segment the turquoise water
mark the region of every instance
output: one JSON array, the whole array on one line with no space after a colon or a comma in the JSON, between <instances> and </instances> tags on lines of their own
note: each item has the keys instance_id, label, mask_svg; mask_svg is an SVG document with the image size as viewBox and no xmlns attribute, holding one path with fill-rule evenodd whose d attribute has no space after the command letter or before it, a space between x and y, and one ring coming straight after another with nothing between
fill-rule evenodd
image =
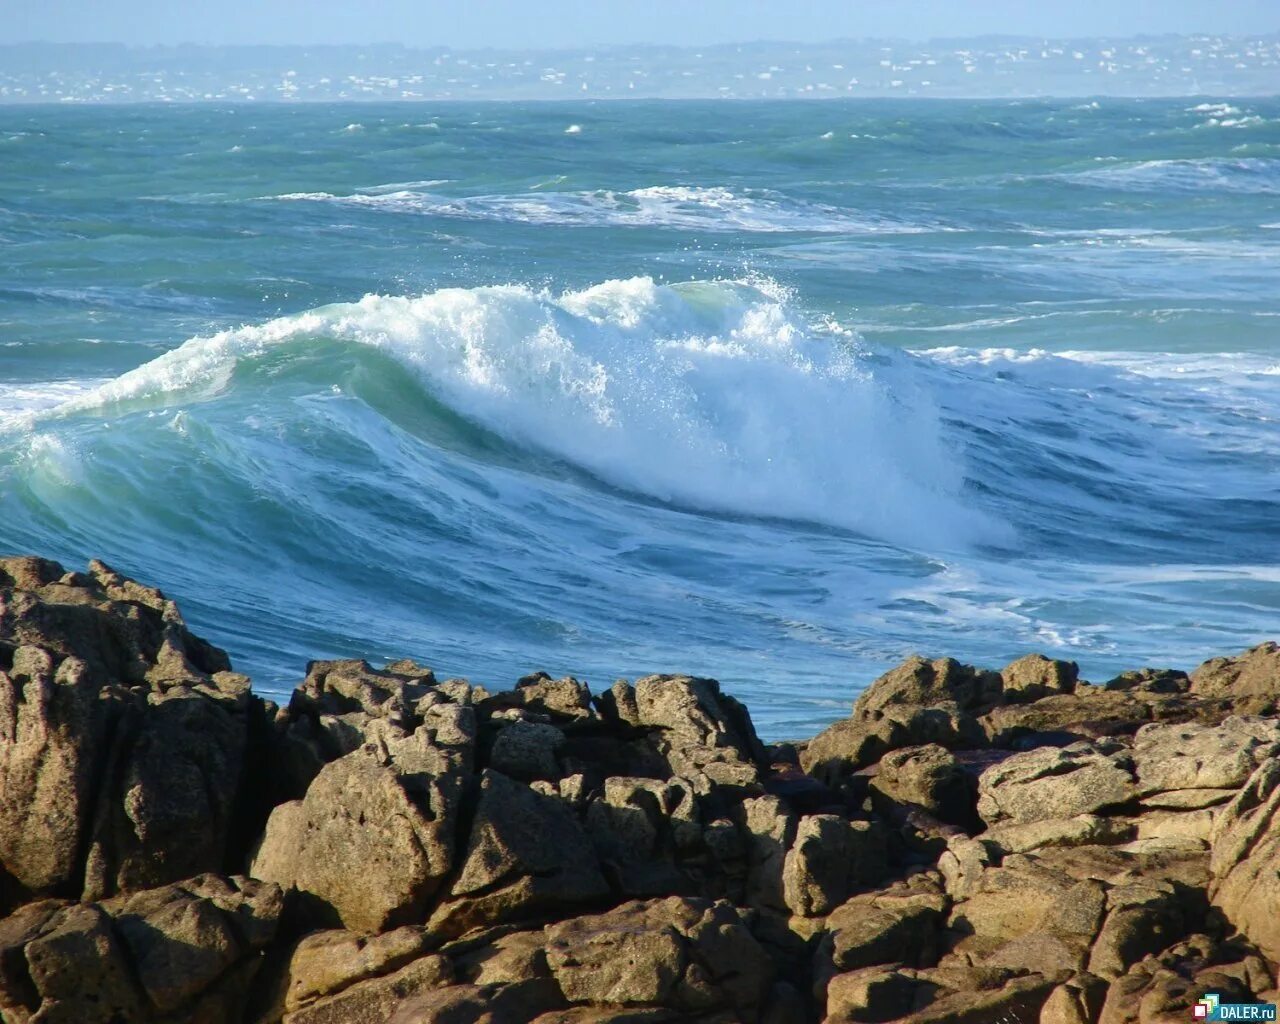
<instances>
[{"instance_id":1,"label":"turquoise water","mask_svg":"<svg viewBox=\"0 0 1280 1024\"><path fill-rule=\"evenodd\" d=\"M0 549L43 552L75 564L95 555L166 590L266 693L287 693L313 656L419 657L445 673L501 685L534 668L578 674L594 686L655 669L713 674L748 702L767 736L797 735L842 715L860 687L912 649L995 665L1032 649L1077 660L1093 679L1146 662L1183 667L1279 633L1280 101L1102 101L300 105L0 108Z\"/></svg>"}]
</instances>

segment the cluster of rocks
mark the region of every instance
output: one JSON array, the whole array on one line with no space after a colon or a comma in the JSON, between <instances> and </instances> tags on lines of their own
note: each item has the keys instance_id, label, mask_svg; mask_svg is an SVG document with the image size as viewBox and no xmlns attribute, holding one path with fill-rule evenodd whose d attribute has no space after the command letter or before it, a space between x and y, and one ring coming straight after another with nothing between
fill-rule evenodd
<instances>
[{"instance_id":1,"label":"cluster of rocks","mask_svg":"<svg viewBox=\"0 0 1280 1024\"><path fill-rule=\"evenodd\" d=\"M1240 1001L1274 998L1280 941L1280 648L1268 644L1192 673L1144 670L1095 686L1078 680L1075 665L1031 655L998 672L913 657L869 686L847 718L806 743L762 745L746 709L705 678L655 675L592 695L582 682L534 674L497 693L402 660L377 670L359 661L313 663L286 708L256 697L222 652L190 633L172 601L96 562L80 574L39 558L4 558L0 562L0 1014L5 1023L518 1024L1035 1021L1045 1024L1182 1020L1206 990Z\"/></svg>"}]
</instances>

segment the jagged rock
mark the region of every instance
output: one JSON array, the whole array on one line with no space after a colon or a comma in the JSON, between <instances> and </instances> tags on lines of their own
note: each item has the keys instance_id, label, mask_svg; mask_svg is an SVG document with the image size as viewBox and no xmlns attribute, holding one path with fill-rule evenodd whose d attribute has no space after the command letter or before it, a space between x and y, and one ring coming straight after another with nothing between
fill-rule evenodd
<instances>
[{"instance_id":1,"label":"jagged rock","mask_svg":"<svg viewBox=\"0 0 1280 1024\"><path fill-rule=\"evenodd\" d=\"M5 963L0 1001L5 1020L20 1024L39 1019L54 1024L111 1024L119 1020L140 1021L148 1016L145 997L130 976L126 952L106 912L93 903L53 909L37 904L0 923L0 961Z\"/></svg>"},{"instance_id":2,"label":"jagged rock","mask_svg":"<svg viewBox=\"0 0 1280 1024\"><path fill-rule=\"evenodd\" d=\"M977 972L966 972L956 979L947 978L936 970L918 973L919 992L923 990L930 1002L902 1020L908 1024L986 1024L991 1021L1036 1020L1049 995L1061 979L1036 975L981 974ZM942 984L940 990L935 992L933 986Z\"/></svg>"},{"instance_id":3,"label":"jagged rock","mask_svg":"<svg viewBox=\"0 0 1280 1024\"><path fill-rule=\"evenodd\" d=\"M430 926L437 934L455 936L476 928L534 918L554 911L560 913L602 897L609 892L589 839L568 804L556 797L545 796L490 769L482 775L479 799L462 863L445 899L431 915Z\"/></svg>"},{"instance_id":4,"label":"jagged rock","mask_svg":"<svg viewBox=\"0 0 1280 1024\"><path fill-rule=\"evenodd\" d=\"M984 741L984 735L976 718L951 702L928 707L890 706L882 711L869 712L866 717L856 716L836 723L810 741L800 757L805 770L828 785L839 785L852 773L877 761L889 752L905 747L935 744L950 748L979 747Z\"/></svg>"},{"instance_id":5,"label":"jagged rock","mask_svg":"<svg viewBox=\"0 0 1280 1024\"><path fill-rule=\"evenodd\" d=\"M80 860L105 757L109 723L114 716L83 660L68 657L55 668L54 655L42 648L26 644L9 653L8 664L0 663L0 698L0 864L30 893L49 893L67 889L81 869Z\"/></svg>"},{"instance_id":6,"label":"jagged rock","mask_svg":"<svg viewBox=\"0 0 1280 1024\"><path fill-rule=\"evenodd\" d=\"M94 561L89 574L65 573L55 562L0 558L0 832L0 863L19 895L0 894L0 909L19 898L49 894L95 898L157 885L228 865L240 852L232 849L237 817L253 816L239 801L250 719L261 704L249 695L247 680L230 672L226 654L188 632L174 602Z\"/></svg>"},{"instance_id":7,"label":"jagged rock","mask_svg":"<svg viewBox=\"0 0 1280 1024\"><path fill-rule=\"evenodd\" d=\"M1136 827L1132 819L1083 814L1063 819L1048 819L1020 824L1006 824L995 826L982 833L979 840L987 846L998 848L1001 854L1025 853L1049 847L1112 845L1128 842L1138 837Z\"/></svg>"},{"instance_id":8,"label":"jagged rock","mask_svg":"<svg viewBox=\"0 0 1280 1024\"><path fill-rule=\"evenodd\" d=\"M564 1000L554 982L533 981L501 986L486 986L460 984L418 993L399 1002L389 1017L375 1015L355 1019L361 1024L365 1021L390 1024L525 1024L538 1018L544 1013L564 1007ZM323 1024L348 1024L348 1019L339 1017L326 1020ZM321 1024L317 1021L306 1024Z\"/></svg>"},{"instance_id":9,"label":"jagged rock","mask_svg":"<svg viewBox=\"0 0 1280 1024\"><path fill-rule=\"evenodd\" d=\"M914 654L898 666L878 678L859 696L854 706L854 717L865 716L901 705L924 707L953 703L964 711L981 712L1001 702L1003 683L999 674L963 665L953 659L945 658L930 662Z\"/></svg>"},{"instance_id":10,"label":"jagged rock","mask_svg":"<svg viewBox=\"0 0 1280 1024\"><path fill-rule=\"evenodd\" d=\"M855 1024L859 1022L883 1022L899 1020L909 1015L914 1007L917 985L914 974L896 969L872 966L842 973L832 978L826 988L824 1024Z\"/></svg>"},{"instance_id":11,"label":"jagged rock","mask_svg":"<svg viewBox=\"0 0 1280 1024\"><path fill-rule=\"evenodd\" d=\"M247 708L242 700L232 705L186 688L174 688L165 693L152 695L146 709L134 708L119 723L114 754L119 773L118 792L109 792L99 801L85 867L84 899L92 899L154 886L203 871L221 868L225 864L246 746Z\"/></svg>"},{"instance_id":12,"label":"jagged rock","mask_svg":"<svg viewBox=\"0 0 1280 1024\"><path fill-rule=\"evenodd\" d=\"M536 1017L532 1024L668 1024L683 1019L673 1011L653 1008L647 1009L613 1009L589 1007L573 1007L568 1009L551 1011Z\"/></svg>"},{"instance_id":13,"label":"jagged rock","mask_svg":"<svg viewBox=\"0 0 1280 1024\"><path fill-rule=\"evenodd\" d=\"M474 704L484 692L458 679L439 683L431 671L405 658L378 670L359 660L309 662L306 679L294 692L287 710L277 716L269 766L278 794L276 801L301 797L325 764L351 753L367 743L385 743L400 740L423 728L444 746L467 749L468 758L476 727Z\"/></svg>"},{"instance_id":14,"label":"jagged rock","mask_svg":"<svg viewBox=\"0 0 1280 1024\"><path fill-rule=\"evenodd\" d=\"M1259 766L1235 798L1220 811L1213 828L1211 844L1209 897L1238 930L1254 942L1269 960L1280 962L1280 840L1280 760L1273 759Z\"/></svg>"},{"instance_id":15,"label":"jagged rock","mask_svg":"<svg viewBox=\"0 0 1280 1024\"><path fill-rule=\"evenodd\" d=\"M537 779L557 779L560 774L556 754L565 744L564 733L550 724L515 721L502 728L495 739L490 755L490 766L511 777L527 781Z\"/></svg>"},{"instance_id":16,"label":"jagged rock","mask_svg":"<svg viewBox=\"0 0 1280 1024\"><path fill-rule=\"evenodd\" d=\"M1011 703L1028 703L1048 696L1073 693L1079 676L1077 663L1050 659L1038 654L1030 654L1009 664L1001 672L1004 700Z\"/></svg>"},{"instance_id":17,"label":"jagged rock","mask_svg":"<svg viewBox=\"0 0 1280 1024\"><path fill-rule=\"evenodd\" d=\"M956 948L987 963L1009 969L1033 969L1048 973L1082 968L1105 911L1106 889L1094 879L1080 880L1045 858L1016 855L1006 858L1002 866L986 868L952 910L948 927L963 937Z\"/></svg>"},{"instance_id":18,"label":"jagged rock","mask_svg":"<svg viewBox=\"0 0 1280 1024\"><path fill-rule=\"evenodd\" d=\"M587 824L598 855L622 895L637 897L685 893L691 888L690 880L678 865L679 861L700 851L705 843L698 812L698 798L689 784L679 779L664 781L612 776L606 780L601 798L592 802L587 811Z\"/></svg>"},{"instance_id":19,"label":"jagged rock","mask_svg":"<svg viewBox=\"0 0 1280 1024\"><path fill-rule=\"evenodd\" d=\"M1265 719L1232 717L1215 726L1190 723L1181 725L1147 725L1138 730L1133 739L1132 758L1140 792L1144 795L1180 790L1211 789L1239 789L1260 764L1280 753L1280 721Z\"/></svg>"},{"instance_id":20,"label":"jagged rock","mask_svg":"<svg viewBox=\"0 0 1280 1024\"><path fill-rule=\"evenodd\" d=\"M692 779L703 775L715 784L735 786L750 786L758 782L759 772L765 761L764 749L757 736L746 708L733 698L722 694L716 680L683 676L654 676L637 679L633 693L638 726L657 730L658 748L670 765L670 773Z\"/></svg>"},{"instance_id":21,"label":"jagged rock","mask_svg":"<svg viewBox=\"0 0 1280 1024\"><path fill-rule=\"evenodd\" d=\"M1235 657L1215 658L1205 662L1191 674L1190 692L1203 697L1218 697L1230 699L1237 714L1274 714L1280 695L1280 644L1267 642L1250 649Z\"/></svg>"},{"instance_id":22,"label":"jagged rock","mask_svg":"<svg viewBox=\"0 0 1280 1024\"><path fill-rule=\"evenodd\" d=\"M0 924L0 1017L14 1024L118 1024L122 1021L179 1024L240 1019L260 960L257 954L272 941L283 903L280 888L240 878L202 875L188 881L95 903L67 905L52 901L33 904Z\"/></svg>"},{"instance_id":23,"label":"jagged rock","mask_svg":"<svg viewBox=\"0 0 1280 1024\"><path fill-rule=\"evenodd\" d=\"M1269 965L1252 949L1238 939L1222 942L1204 934L1195 934L1159 953L1136 962L1121 976L1113 980L1107 988L1100 1012L1089 1019L1105 1024L1154 1024L1165 1021L1191 1019L1193 1005L1199 997L1210 991L1218 993L1223 1002L1273 1001L1274 965Z\"/></svg>"},{"instance_id":24,"label":"jagged rock","mask_svg":"<svg viewBox=\"0 0 1280 1024\"><path fill-rule=\"evenodd\" d=\"M1190 678L1186 673L1178 670L1147 668L1123 672L1102 685L1106 691L1138 690L1153 693L1187 693L1190 689Z\"/></svg>"},{"instance_id":25,"label":"jagged rock","mask_svg":"<svg viewBox=\"0 0 1280 1024\"><path fill-rule=\"evenodd\" d=\"M673 897L662 900L627 903L608 913L569 920L547 927L547 963L569 1002L623 1005L653 1005L691 1012L731 1010L746 1022L757 1021L771 991L775 966L729 903Z\"/></svg>"},{"instance_id":26,"label":"jagged rock","mask_svg":"<svg viewBox=\"0 0 1280 1024\"><path fill-rule=\"evenodd\" d=\"M256 1015L254 1024L342 1024L370 1020L387 1020L401 1003L421 992L449 985L455 978L448 958L431 953L431 938L423 928L407 926L380 935L365 936L341 930L316 932L304 937L293 948L273 984L267 1007Z\"/></svg>"},{"instance_id":27,"label":"jagged rock","mask_svg":"<svg viewBox=\"0 0 1280 1024\"><path fill-rule=\"evenodd\" d=\"M995 746L1018 749L1029 745L1038 746L1048 743L1059 746L1078 740L1130 734L1154 719L1155 712L1149 700L1131 692L1110 692L1078 684L1070 694L1051 695L1027 704L1011 704L993 709L981 718L981 726L988 742Z\"/></svg>"},{"instance_id":28,"label":"jagged rock","mask_svg":"<svg viewBox=\"0 0 1280 1024\"><path fill-rule=\"evenodd\" d=\"M1010 821L1021 823L1072 817L1127 803L1137 798L1138 791L1127 747L1113 741L1100 741L1096 744L1080 743L1064 748L1043 748L1015 755L986 770L979 779L978 815L989 825Z\"/></svg>"},{"instance_id":29,"label":"jagged rock","mask_svg":"<svg viewBox=\"0 0 1280 1024\"><path fill-rule=\"evenodd\" d=\"M835 724L809 742L801 756L804 769L828 784L837 785L852 773L878 760L886 754L902 747L936 744L949 748L981 747L986 740L977 717L1003 701L1003 683L999 674L944 659L929 662L916 654L874 681L855 702L851 718Z\"/></svg>"},{"instance_id":30,"label":"jagged rock","mask_svg":"<svg viewBox=\"0 0 1280 1024\"><path fill-rule=\"evenodd\" d=\"M1085 973L1077 973L1072 978L1056 987L1051 993L1041 1009L1040 1024L1091 1024L1098 1019L1109 987L1104 980Z\"/></svg>"},{"instance_id":31,"label":"jagged rock","mask_svg":"<svg viewBox=\"0 0 1280 1024\"><path fill-rule=\"evenodd\" d=\"M936 963L940 946L940 931L950 904L938 877L931 873L920 873L907 880L895 883L888 888L855 896L832 912L826 919L824 933L815 955L818 994L834 974L882 965L905 965L911 967L931 967Z\"/></svg>"},{"instance_id":32,"label":"jagged rock","mask_svg":"<svg viewBox=\"0 0 1280 1024\"><path fill-rule=\"evenodd\" d=\"M852 892L881 880L887 872L886 834L881 827L870 822L850 821L837 815L823 814L802 817L798 822L794 843L786 854L783 871L784 900L794 913L804 917L821 917L844 902Z\"/></svg>"},{"instance_id":33,"label":"jagged rock","mask_svg":"<svg viewBox=\"0 0 1280 1024\"><path fill-rule=\"evenodd\" d=\"M497 693L485 699L486 706L493 709L517 707L540 713L564 722L582 722L595 718L590 691L587 685L572 677L554 679L544 671L520 678L514 690Z\"/></svg>"},{"instance_id":34,"label":"jagged rock","mask_svg":"<svg viewBox=\"0 0 1280 1024\"><path fill-rule=\"evenodd\" d=\"M784 872L787 854L795 837L796 819L784 802L775 795L746 799L741 806L742 828L747 837L747 863L746 898L749 905L779 914L789 913L784 890Z\"/></svg>"},{"instance_id":35,"label":"jagged rock","mask_svg":"<svg viewBox=\"0 0 1280 1024\"><path fill-rule=\"evenodd\" d=\"M331 910L345 927L358 931L375 932L422 917L431 898L453 866L470 749L470 734L464 730L445 738L457 740L456 746L435 741L441 737L424 725L411 735L384 745L371 744L326 765L309 787L300 805L284 803L273 812L251 870L254 874L306 893Z\"/></svg>"},{"instance_id":36,"label":"jagged rock","mask_svg":"<svg viewBox=\"0 0 1280 1024\"><path fill-rule=\"evenodd\" d=\"M828 1006L824 1024L871 1021L901 1021L913 1024L986 1024L991 1021L1035 1021L1058 980L1037 975L1012 975L1006 971L965 969L934 969L924 970L869 968L833 977L828 993Z\"/></svg>"},{"instance_id":37,"label":"jagged rock","mask_svg":"<svg viewBox=\"0 0 1280 1024\"><path fill-rule=\"evenodd\" d=\"M904 806L921 808L939 820L962 827L973 827L975 820L976 786L972 777L951 752L936 744L919 747L909 747L891 752L882 758L870 783L871 794L884 807Z\"/></svg>"},{"instance_id":38,"label":"jagged rock","mask_svg":"<svg viewBox=\"0 0 1280 1024\"><path fill-rule=\"evenodd\" d=\"M1174 942L1188 931L1186 895L1170 882L1142 880L1112 887L1106 894L1107 910L1106 918L1094 941L1087 966L1090 973L1112 981L1146 955L1157 952Z\"/></svg>"}]
</instances>

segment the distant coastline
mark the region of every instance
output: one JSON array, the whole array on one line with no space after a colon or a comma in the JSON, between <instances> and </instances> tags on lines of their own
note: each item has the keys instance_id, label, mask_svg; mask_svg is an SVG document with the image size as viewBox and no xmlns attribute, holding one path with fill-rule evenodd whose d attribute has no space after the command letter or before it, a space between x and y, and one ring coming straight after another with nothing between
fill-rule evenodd
<instances>
[{"instance_id":1,"label":"distant coastline","mask_svg":"<svg viewBox=\"0 0 1280 1024\"><path fill-rule=\"evenodd\" d=\"M811 43L764 42L700 47L618 46L552 50L497 50L415 49L396 44L361 46L244 46L15 43L0 46L0 104L27 103L236 102L612 99L764 99L897 98L1016 99L1090 97L1260 96L1280 94L1280 33L1261 36L1176 35L1066 39L991 37L915 41L872 39Z\"/></svg>"}]
</instances>

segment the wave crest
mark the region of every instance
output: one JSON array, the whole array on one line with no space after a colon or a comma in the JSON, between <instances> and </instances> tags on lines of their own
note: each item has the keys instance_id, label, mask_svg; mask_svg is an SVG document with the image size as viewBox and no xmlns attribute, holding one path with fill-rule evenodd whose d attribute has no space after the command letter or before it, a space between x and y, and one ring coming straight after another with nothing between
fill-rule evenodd
<instances>
[{"instance_id":1,"label":"wave crest","mask_svg":"<svg viewBox=\"0 0 1280 1024\"><path fill-rule=\"evenodd\" d=\"M849 336L809 325L789 306L786 294L771 282L698 282L664 285L644 276L557 294L517 285L443 290L415 297L369 295L359 300L193 340L57 409L60 415L136 402L206 399L253 386L252 401L269 401L274 374L253 372L255 364L286 345L302 361L317 341L372 348L391 358L437 401L518 446L547 452L614 486L707 511L809 520L842 527L910 546L948 547L1004 537L999 526L961 502L964 478L955 449L945 440L937 402L908 355L882 355L871 361Z\"/></svg>"}]
</instances>

